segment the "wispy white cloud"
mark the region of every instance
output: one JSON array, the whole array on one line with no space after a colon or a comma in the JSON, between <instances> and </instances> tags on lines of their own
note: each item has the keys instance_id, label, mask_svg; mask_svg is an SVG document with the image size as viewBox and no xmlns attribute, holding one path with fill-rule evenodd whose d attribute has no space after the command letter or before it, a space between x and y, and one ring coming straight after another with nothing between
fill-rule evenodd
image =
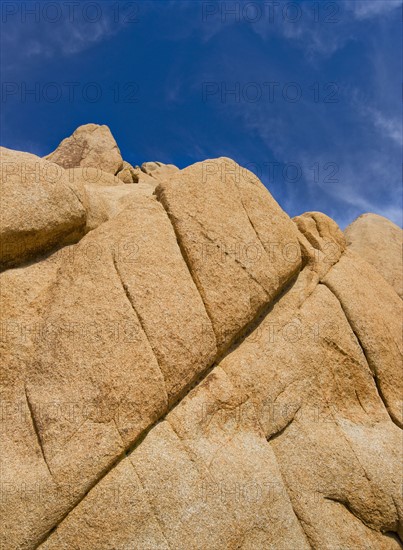
<instances>
[{"instance_id":1,"label":"wispy white cloud","mask_svg":"<svg viewBox=\"0 0 403 550\"><path fill-rule=\"evenodd\" d=\"M375 95L369 96L356 88L350 90L350 98L351 107L355 112L358 117L361 117L361 123L367 125L371 125L375 131L374 138L383 139L390 139L396 146L403 147L402 107L397 97L393 95L390 98L390 83L393 79L392 70L383 69L379 72L379 63L375 55L372 65L372 72L371 79L374 84L371 89L372 93L377 88ZM375 105L375 101L377 105L382 105L382 109ZM381 103L378 97L382 98Z\"/></svg>"},{"instance_id":2,"label":"wispy white cloud","mask_svg":"<svg viewBox=\"0 0 403 550\"><path fill-rule=\"evenodd\" d=\"M402 6L402 0L343 0L342 3L344 9L352 12L357 19L366 19L386 14Z\"/></svg>"},{"instance_id":3,"label":"wispy white cloud","mask_svg":"<svg viewBox=\"0 0 403 550\"><path fill-rule=\"evenodd\" d=\"M348 131L343 129L337 116L331 117L329 113L315 105L301 104L300 113L305 112L312 125L323 138L321 146L317 141L309 143L295 133L295 123L291 112L276 110L262 104L251 110L250 105L231 110L231 116L240 117L243 131L258 137L265 145L268 151L280 163L293 163L299 166L303 175L303 181L294 182L282 181L283 195L282 206L289 212L301 212L305 207L323 210L336 219L342 227L346 226L352 219L365 212L373 212L389 218L398 225L402 225L402 210L400 168L401 127L398 119L389 118L386 114L369 106L357 108L357 102L352 102L350 106L351 120L357 129L355 135L349 135ZM318 165L319 178L313 177L312 165ZM333 175L329 163L335 166L336 171ZM302 125L300 120L297 127L301 129Z\"/></svg>"},{"instance_id":4,"label":"wispy white cloud","mask_svg":"<svg viewBox=\"0 0 403 550\"><path fill-rule=\"evenodd\" d=\"M104 19L96 23L76 25L70 24L65 24L62 28L55 41L55 43L60 50L65 55L73 55L81 52L91 46L97 44L119 32L122 26L114 26L110 18L105 17Z\"/></svg>"},{"instance_id":5,"label":"wispy white cloud","mask_svg":"<svg viewBox=\"0 0 403 550\"><path fill-rule=\"evenodd\" d=\"M352 207L339 215L339 223L342 228L346 227L353 219L362 213L374 213L386 217L398 226L402 227L402 205L400 204L393 205L389 204L383 205L372 201L366 200L364 196L355 192L354 187L347 185L343 191L343 201L346 205ZM371 181L370 179L367 184L370 185Z\"/></svg>"},{"instance_id":6,"label":"wispy white cloud","mask_svg":"<svg viewBox=\"0 0 403 550\"><path fill-rule=\"evenodd\" d=\"M308 0L300 4L300 15L296 21L290 21L282 15L287 5L286 0L281 0L277 4L277 11L280 15L273 19L273 23L269 24L266 18L262 18L251 25L251 29L265 39L270 39L274 34L278 34L289 40L302 50L308 60L315 63L318 58L328 58L341 49L350 41L356 39L356 24L363 20L369 20L373 18L386 17L402 6L402 0L341 0L329 3L319 3Z\"/></svg>"},{"instance_id":7,"label":"wispy white cloud","mask_svg":"<svg viewBox=\"0 0 403 550\"><path fill-rule=\"evenodd\" d=\"M402 226L402 205L399 180L397 178L398 169L394 155L385 150L381 150L376 157L368 158L368 152L364 150L356 150L342 163L340 185L327 188L330 195L340 200L360 213L371 212L387 217L397 224Z\"/></svg>"},{"instance_id":8,"label":"wispy white cloud","mask_svg":"<svg viewBox=\"0 0 403 550\"><path fill-rule=\"evenodd\" d=\"M379 110L368 108L367 110L368 114L372 117L373 122L376 128L378 128L385 137L389 138L397 144L397 145L402 146L403 144L402 129L402 123L401 118L396 117L395 119L385 117Z\"/></svg>"},{"instance_id":9,"label":"wispy white cloud","mask_svg":"<svg viewBox=\"0 0 403 550\"><path fill-rule=\"evenodd\" d=\"M60 10L59 17L54 21L48 19L41 3L37 2L38 8L38 16L26 16L26 21L22 23L21 20L24 3L19 6L19 11L10 15L1 22L2 64L5 69L16 63L22 63L38 59L49 59L55 57L75 55L114 36L127 26L126 18L121 14L117 15L111 2L109 0L99 3L94 3L99 10L97 17L91 16L82 10L78 9L72 15L67 7L67 3L60 3Z\"/></svg>"}]
</instances>

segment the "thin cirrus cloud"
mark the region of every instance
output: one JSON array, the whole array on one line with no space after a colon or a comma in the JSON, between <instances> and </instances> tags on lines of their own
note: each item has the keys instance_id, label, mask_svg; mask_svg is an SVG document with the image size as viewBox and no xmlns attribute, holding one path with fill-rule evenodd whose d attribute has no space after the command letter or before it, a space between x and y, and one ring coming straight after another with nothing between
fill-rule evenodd
<instances>
[{"instance_id":1,"label":"thin cirrus cloud","mask_svg":"<svg viewBox=\"0 0 403 550\"><path fill-rule=\"evenodd\" d=\"M291 14L290 18L295 17L295 21L283 17L290 3L286 0L281 0L275 3L276 11L272 11L273 17L270 25L266 18L260 18L251 27L263 38L269 38L275 33L281 34L286 38L294 42L304 50L305 57L312 62L331 56L344 46L350 40L355 40L356 23L362 20L366 20L398 13L398 8L402 8L402 0L341 0L323 3L309 1L301 3L299 17Z\"/></svg>"},{"instance_id":2,"label":"thin cirrus cloud","mask_svg":"<svg viewBox=\"0 0 403 550\"><path fill-rule=\"evenodd\" d=\"M83 3L81 8L74 2L27 2L15 3L16 11L3 10L1 27L2 35L1 39L3 48L2 64L8 64L17 60L21 62L35 58L47 58L76 55L90 47L114 36L127 25L128 14L121 11L117 13L117 3L108 0L101 2Z\"/></svg>"},{"instance_id":3,"label":"thin cirrus cloud","mask_svg":"<svg viewBox=\"0 0 403 550\"><path fill-rule=\"evenodd\" d=\"M351 11L357 19L366 19L387 13L402 6L402 0L353 0L355 1L347 0L343 0L343 6L344 8Z\"/></svg>"},{"instance_id":4,"label":"thin cirrus cloud","mask_svg":"<svg viewBox=\"0 0 403 550\"><path fill-rule=\"evenodd\" d=\"M385 138L389 138L396 144L401 147L403 145L402 126L401 121L398 117L394 118L388 118L380 112L372 108L368 107L363 111L370 117L373 122L374 126L378 129Z\"/></svg>"}]
</instances>

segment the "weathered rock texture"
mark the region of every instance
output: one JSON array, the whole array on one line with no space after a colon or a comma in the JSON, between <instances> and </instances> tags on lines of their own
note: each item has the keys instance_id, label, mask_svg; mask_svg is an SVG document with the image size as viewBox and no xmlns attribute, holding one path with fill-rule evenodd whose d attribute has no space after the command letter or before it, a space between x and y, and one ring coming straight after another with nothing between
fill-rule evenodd
<instances>
[{"instance_id":1,"label":"weathered rock texture","mask_svg":"<svg viewBox=\"0 0 403 550\"><path fill-rule=\"evenodd\" d=\"M360 255L369 263L374 266L385 279L395 290L402 299L403 297L403 231L396 225L386 218L372 213L368 213L361 216L346 228L345 233L347 243L350 249Z\"/></svg>"},{"instance_id":2,"label":"weathered rock texture","mask_svg":"<svg viewBox=\"0 0 403 550\"><path fill-rule=\"evenodd\" d=\"M120 173L101 169L96 180L80 168L60 168L63 183L52 190L61 196L57 217L48 218L49 187L38 181L34 204L21 207L18 200L22 177L15 174L8 201L22 227L35 228L30 207L50 235L30 250L31 263L9 268L0 274L2 367L0 388L2 448L0 468L1 549L179 550L256 549L393 550L403 547L403 508L401 492L402 426L402 338L400 328L402 302L385 275L352 249L335 222L320 212L305 213L291 221L255 176L226 157L202 162L184 169L149 162L138 170L149 180L129 181L137 169L125 164ZM76 244L54 228L55 219L77 229ZM11 249L10 263L21 263L21 257ZM25 154L8 152L13 159Z\"/></svg>"}]
</instances>

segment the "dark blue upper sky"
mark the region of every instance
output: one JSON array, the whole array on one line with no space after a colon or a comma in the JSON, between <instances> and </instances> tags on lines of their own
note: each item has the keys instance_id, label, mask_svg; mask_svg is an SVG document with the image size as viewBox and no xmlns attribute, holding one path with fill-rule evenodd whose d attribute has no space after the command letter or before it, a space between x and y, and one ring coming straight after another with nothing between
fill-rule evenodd
<instances>
[{"instance_id":1,"label":"dark blue upper sky","mask_svg":"<svg viewBox=\"0 0 403 550\"><path fill-rule=\"evenodd\" d=\"M126 160L136 165L154 159L182 167L207 158L228 156L256 172L290 216L310 210L324 211L343 227L363 212L373 211L401 224L402 133L401 88L402 61L401 38L402 11L401 0L275 1L243 1L161 0L131 2L127 1L2 2L1 75L2 82L1 145L30 152L43 156L53 150L63 138L71 134L77 126L90 122L109 125Z\"/></svg>"}]
</instances>

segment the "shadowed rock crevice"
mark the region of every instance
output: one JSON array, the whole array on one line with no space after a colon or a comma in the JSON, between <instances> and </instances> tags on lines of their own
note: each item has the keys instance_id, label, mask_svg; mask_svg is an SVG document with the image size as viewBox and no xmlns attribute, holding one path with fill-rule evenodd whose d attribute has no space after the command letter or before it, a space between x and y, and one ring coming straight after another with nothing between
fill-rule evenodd
<instances>
[{"instance_id":1,"label":"shadowed rock crevice","mask_svg":"<svg viewBox=\"0 0 403 550\"><path fill-rule=\"evenodd\" d=\"M26 401L30 414L32 422L33 429L36 436L41 455L48 471L51 477L54 477L49 466L45 453L39 428L38 427L35 415L34 408L31 404L28 393L26 385L24 388L25 393Z\"/></svg>"},{"instance_id":2,"label":"shadowed rock crevice","mask_svg":"<svg viewBox=\"0 0 403 550\"><path fill-rule=\"evenodd\" d=\"M382 390L380 382L375 372L374 377L374 382L378 393L380 398L384 404L385 408L387 411L392 421L397 426L401 429L403 429L403 422L398 418L395 415L388 404L387 400Z\"/></svg>"},{"instance_id":3,"label":"shadowed rock crevice","mask_svg":"<svg viewBox=\"0 0 403 550\"><path fill-rule=\"evenodd\" d=\"M274 440L284 434L284 433L287 429L294 421L297 414L301 407L299 406L298 406L292 416L286 422L284 426L279 429L279 430L272 434L271 434L266 438L269 443L273 440Z\"/></svg>"},{"instance_id":4,"label":"shadowed rock crevice","mask_svg":"<svg viewBox=\"0 0 403 550\"><path fill-rule=\"evenodd\" d=\"M329 281L322 281L321 283L329 289L339 302L341 308L359 345L366 360L367 365L372 374L374 383L376 387L378 395L381 400L393 423L401 429L403 429L403 423L396 415L390 406L379 381L379 374L377 373L378 367L374 360L369 355L355 327L355 323L351 321L350 317L338 295L337 290L333 287ZM357 398L359 401L358 395Z\"/></svg>"}]
</instances>

